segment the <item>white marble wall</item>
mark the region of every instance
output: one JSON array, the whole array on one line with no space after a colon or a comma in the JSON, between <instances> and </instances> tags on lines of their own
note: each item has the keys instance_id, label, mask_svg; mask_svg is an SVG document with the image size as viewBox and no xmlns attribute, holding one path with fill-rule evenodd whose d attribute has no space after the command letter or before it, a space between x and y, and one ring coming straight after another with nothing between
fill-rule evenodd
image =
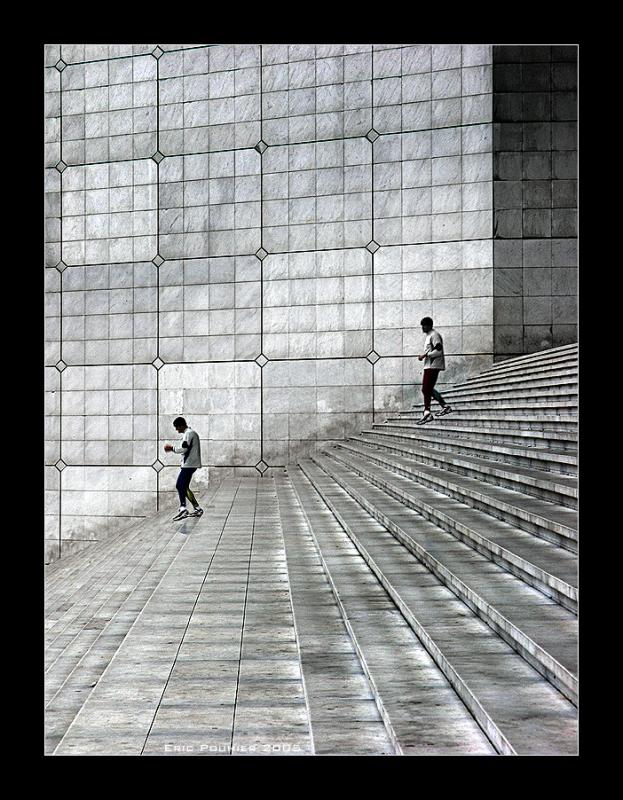
<instances>
[{"instance_id":1,"label":"white marble wall","mask_svg":"<svg viewBox=\"0 0 623 800\"><path fill-rule=\"evenodd\" d=\"M47 558L72 552L173 500L176 459L162 453L176 415L183 414L202 437L204 457L214 474L220 469L260 470L290 463L323 441L342 437L369 425L376 413L410 404L419 397L421 316L432 316L446 339L449 383L491 363L493 344L492 127L491 47L474 45L249 45L47 45L46 50L46 238ZM206 481L206 471L196 476L200 492Z\"/></svg>"}]
</instances>

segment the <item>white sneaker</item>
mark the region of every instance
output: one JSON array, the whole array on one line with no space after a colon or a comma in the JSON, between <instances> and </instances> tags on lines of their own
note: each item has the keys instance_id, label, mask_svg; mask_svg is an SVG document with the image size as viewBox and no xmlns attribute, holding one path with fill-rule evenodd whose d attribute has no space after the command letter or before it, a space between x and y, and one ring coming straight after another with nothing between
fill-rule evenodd
<instances>
[{"instance_id":1,"label":"white sneaker","mask_svg":"<svg viewBox=\"0 0 623 800\"><path fill-rule=\"evenodd\" d=\"M432 413L429 411L425 411L421 419L415 424L420 425L433 421L434 418Z\"/></svg>"},{"instance_id":2,"label":"white sneaker","mask_svg":"<svg viewBox=\"0 0 623 800\"><path fill-rule=\"evenodd\" d=\"M441 417L452 412L453 410L451 406L447 405L441 408L441 410L435 414L435 417Z\"/></svg>"},{"instance_id":3,"label":"white sneaker","mask_svg":"<svg viewBox=\"0 0 623 800\"><path fill-rule=\"evenodd\" d=\"M183 519L189 516L189 514L186 508L182 509L180 509L180 510L177 514L177 515L172 518L172 521L178 521Z\"/></svg>"}]
</instances>

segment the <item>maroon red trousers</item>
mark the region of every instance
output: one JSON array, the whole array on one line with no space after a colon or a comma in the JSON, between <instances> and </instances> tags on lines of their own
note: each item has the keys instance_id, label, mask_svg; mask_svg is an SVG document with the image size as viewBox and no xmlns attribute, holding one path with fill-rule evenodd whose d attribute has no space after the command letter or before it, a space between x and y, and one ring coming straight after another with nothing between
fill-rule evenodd
<instances>
[{"instance_id":1,"label":"maroon red trousers","mask_svg":"<svg viewBox=\"0 0 623 800\"><path fill-rule=\"evenodd\" d=\"M434 388L437 381L440 370L432 368L427 368L423 370L423 377L421 389L424 399L424 406L425 410L430 410L431 398L434 397L439 403L441 396Z\"/></svg>"}]
</instances>

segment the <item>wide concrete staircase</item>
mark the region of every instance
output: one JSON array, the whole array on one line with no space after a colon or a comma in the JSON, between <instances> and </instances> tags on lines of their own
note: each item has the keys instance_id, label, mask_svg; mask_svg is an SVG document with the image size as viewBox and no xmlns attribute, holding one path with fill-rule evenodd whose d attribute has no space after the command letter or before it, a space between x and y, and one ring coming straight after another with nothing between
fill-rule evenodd
<instances>
[{"instance_id":1,"label":"wide concrete staircase","mask_svg":"<svg viewBox=\"0 0 623 800\"><path fill-rule=\"evenodd\" d=\"M577 753L577 347L571 346L506 361L443 393L454 413L418 427L419 411L397 413L358 435L329 445L299 464L256 478L228 478L209 488L203 518L172 525L170 508L109 540L46 567L46 752L50 754L204 755L221 754L508 754L571 755Z\"/></svg>"},{"instance_id":2,"label":"wide concrete staircase","mask_svg":"<svg viewBox=\"0 0 623 800\"><path fill-rule=\"evenodd\" d=\"M378 590L389 595L414 634L409 646L425 648L497 753L564 754L576 752L577 660L577 346L568 346L504 362L442 393L454 412L425 425L415 425L422 411L399 412L358 435L325 447L289 474L322 553L324 524L353 545L378 582ZM403 718L405 708L412 708L415 721L423 686L401 682L409 676L401 675L400 691L378 696L390 720ZM356 618L352 633L374 680L375 666L367 657L368 620ZM314 500L331 510L331 517L314 518ZM339 598L343 576L338 570L333 577L334 594ZM391 644L383 652L391 660Z\"/></svg>"}]
</instances>

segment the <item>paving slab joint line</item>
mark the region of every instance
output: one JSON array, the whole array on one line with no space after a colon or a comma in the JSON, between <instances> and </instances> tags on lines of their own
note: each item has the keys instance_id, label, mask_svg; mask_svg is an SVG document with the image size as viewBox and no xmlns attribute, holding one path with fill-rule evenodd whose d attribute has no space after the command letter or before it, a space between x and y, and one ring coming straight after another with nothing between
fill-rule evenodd
<instances>
[{"instance_id":1,"label":"paving slab joint line","mask_svg":"<svg viewBox=\"0 0 623 800\"><path fill-rule=\"evenodd\" d=\"M504 755L517 755L515 750L491 717L482 706L469 687L443 655L438 647L406 605L400 596L393 588L382 572L332 503L324 495L316 482L302 462L300 467L356 548L376 578L398 609L408 625L440 670L465 707L498 753Z\"/></svg>"},{"instance_id":2,"label":"paving slab joint line","mask_svg":"<svg viewBox=\"0 0 623 800\"><path fill-rule=\"evenodd\" d=\"M395 749L397 755L405 755L386 708L349 619L347 613L322 552L298 489L293 479L290 483L295 494L320 561L326 578L336 601L341 616L356 653L360 661L363 670L370 684L376 705L391 742ZM322 494L318 498L323 501Z\"/></svg>"},{"instance_id":3,"label":"paving slab joint line","mask_svg":"<svg viewBox=\"0 0 623 800\"><path fill-rule=\"evenodd\" d=\"M532 586L577 615L577 607L578 597L577 588L500 545L488 539L470 527L434 508L430 504L367 472L361 467L341 459L323 447L319 452L340 461L390 496L419 513L427 519L494 562L504 569ZM528 533L540 540L560 547L566 551L576 555L576 551L520 528L521 533ZM371 455L339 443L337 447L350 451L362 458L369 457L371 461L377 460ZM398 467L394 469L379 461L380 465L408 478L413 476ZM505 524L512 525L506 520L498 520Z\"/></svg>"},{"instance_id":4,"label":"paving slab joint line","mask_svg":"<svg viewBox=\"0 0 623 800\"><path fill-rule=\"evenodd\" d=\"M123 640L115 652L113 656L100 676L98 684L105 679L106 674L111 667L117 657L122 644L126 641L132 630L136 625L144 611L147 604L145 604L126 633ZM78 712L57 744L52 754L53 756L63 743L65 738L70 734L72 728L77 721L81 716L87 703L90 698L92 693L91 692L82 705ZM152 592L152 596L160 586L184 550L187 543L191 537L186 537L182 545L167 569ZM222 482L215 491L214 499L222 486Z\"/></svg>"},{"instance_id":5,"label":"paving slab joint line","mask_svg":"<svg viewBox=\"0 0 623 800\"><path fill-rule=\"evenodd\" d=\"M238 697L242 664L242 654L244 643L244 636L250 577L251 565L253 554L253 550L258 509L258 498L259 488L256 482L254 492L253 519L249 549L246 579L245 593L241 625L240 644L238 662L238 670L236 678L236 688L234 698L234 704L231 728L231 735L229 749L231 755L234 746L236 727L236 714L238 703Z\"/></svg>"},{"instance_id":6,"label":"paving slab joint line","mask_svg":"<svg viewBox=\"0 0 623 800\"><path fill-rule=\"evenodd\" d=\"M368 513L384 527L423 564L429 569L468 607L542 675L571 702L577 706L578 702L578 679L538 644L518 628L417 543L401 528L383 514L351 487L332 472L329 467L312 455L312 460Z\"/></svg>"},{"instance_id":7,"label":"paving slab joint line","mask_svg":"<svg viewBox=\"0 0 623 800\"><path fill-rule=\"evenodd\" d=\"M282 537L285 559L286 573L288 581L289 600L291 609L296 642L297 652L305 701L309 724L311 751L312 755L316 754L315 740L314 735L310 703L303 667L300 640L292 595L290 576L288 562L287 549L283 532L283 527L280 496L280 491L288 491L283 481L275 480L273 476L273 483L275 487L275 491L280 522L282 530ZM290 491L293 491L290 481Z\"/></svg>"}]
</instances>

